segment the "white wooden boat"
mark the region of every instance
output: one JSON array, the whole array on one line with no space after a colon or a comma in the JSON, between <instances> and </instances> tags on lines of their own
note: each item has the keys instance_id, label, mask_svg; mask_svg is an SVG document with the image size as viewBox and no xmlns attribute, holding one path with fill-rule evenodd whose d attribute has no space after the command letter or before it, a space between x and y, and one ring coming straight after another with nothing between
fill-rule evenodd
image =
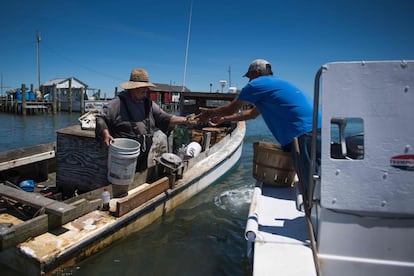
<instances>
[{"instance_id":1,"label":"white wooden boat","mask_svg":"<svg viewBox=\"0 0 414 276\"><path fill-rule=\"evenodd\" d=\"M342 62L326 64L319 70L315 80L315 107L320 106L322 114L321 145L321 169L318 175L303 176L313 180L309 192L304 198L300 196L301 185L298 181L294 187L276 187L273 183L257 181L246 226L246 234L248 254L251 258L254 275L414 275L414 129L411 124L414 113L414 61L380 61L376 62ZM312 166L316 165L316 139L313 139Z\"/></svg>"},{"instance_id":2,"label":"white wooden boat","mask_svg":"<svg viewBox=\"0 0 414 276\"><path fill-rule=\"evenodd\" d=\"M128 195L110 199L110 211L105 211L99 208L102 204L101 195L103 191L102 181L108 181L100 165L106 162L107 151L92 146L95 142L93 132L80 129L80 126L72 127L58 131L57 152L47 147L49 154L56 155L56 184L64 194L74 187L81 189L83 185L94 189L63 201L55 200L35 192L29 193L9 187L13 185L0 184L0 199L16 203L16 207L27 206L36 213L32 219L23 221L8 214L0 214L0 262L26 275L40 275L57 273L62 269L88 257L114 242L140 230L199 192L206 188L232 169L237 163L241 155L245 130L245 122L232 123L223 136L217 138L215 142L207 143L198 156L186 159L178 166L158 164L155 168L163 170L156 181L149 183L145 182L147 172L135 174L134 182L129 186ZM88 169L80 158L92 160L99 165L90 164ZM213 141L211 127L202 133ZM45 161L47 154L37 155L36 161ZM115 185L108 185L109 191L114 194ZM0 166L5 166L11 162L0 162ZM27 157L22 157L13 161L20 162ZM97 187L93 187L97 183L102 183Z\"/></svg>"}]
</instances>

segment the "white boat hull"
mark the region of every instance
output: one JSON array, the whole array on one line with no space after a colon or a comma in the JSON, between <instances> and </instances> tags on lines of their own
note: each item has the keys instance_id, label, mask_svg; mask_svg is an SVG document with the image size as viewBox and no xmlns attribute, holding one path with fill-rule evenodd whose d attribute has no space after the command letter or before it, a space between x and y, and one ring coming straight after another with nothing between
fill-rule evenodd
<instances>
[{"instance_id":1,"label":"white boat hull","mask_svg":"<svg viewBox=\"0 0 414 276\"><path fill-rule=\"evenodd\" d=\"M73 265L77 262L95 253L116 241L140 230L195 195L215 182L236 165L241 155L245 130L245 122L239 122L238 126L231 134L225 137L208 151L205 158L195 164L187 170L182 179L177 180L173 188L162 193L124 215L120 217L115 217L104 211L96 210L66 224L62 225L62 233L47 232L20 244L16 247L9 248L0 252L0 261L5 264L27 275L37 275L54 273L67 266ZM139 186L128 193L133 193L143 188ZM111 207L116 203L117 199L111 199Z\"/></svg>"}]
</instances>

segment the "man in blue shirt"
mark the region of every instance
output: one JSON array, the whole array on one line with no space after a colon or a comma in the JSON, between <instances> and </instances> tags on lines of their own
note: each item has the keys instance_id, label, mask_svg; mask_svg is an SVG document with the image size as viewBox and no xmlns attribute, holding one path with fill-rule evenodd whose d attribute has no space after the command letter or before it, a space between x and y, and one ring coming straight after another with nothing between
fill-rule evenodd
<instances>
[{"instance_id":1,"label":"man in blue shirt","mask_svg":"<svg viewBox=\"0 0 414 276\"><path fill-rule=\"evenodd\" d=\"M298 136L301 158L300 162L304 171L304 180L305 187L308 187L308 174L310 166L310 146L311 136L308 134L312 131L313 113L313 108L312 101L309 96L300 89L294 85L273 75L271 63L263 59L256 59L250 65L247 72L244 76L249 78L249 81L243 89L237 98L230 103L216 108L200 108L201 113L198 115L201 120L206 120L211 119L212 124L218 124L225 121L237 121L253 119L261 114L265 122L275 138L281 144L283 151L291 151L293 139ZM241 111L241 107L249 103L254 104L253 108ZM293 162L296 170L298 172L295 153L292 154ZM319 116L318 121L318 129L321 121Z\"/></svg>"}]
</instances>

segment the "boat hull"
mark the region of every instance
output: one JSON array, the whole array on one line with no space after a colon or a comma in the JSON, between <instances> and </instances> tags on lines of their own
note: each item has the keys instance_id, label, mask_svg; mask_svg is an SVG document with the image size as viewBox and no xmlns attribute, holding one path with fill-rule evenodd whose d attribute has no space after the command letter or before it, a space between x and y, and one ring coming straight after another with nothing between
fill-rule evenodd
<instances>
[{"instance_id":1,"label":"boat hull","mask_svg":"<svg viewBox=\"0 0 414 276\"><path fill-rule=\"evenodd\" d=\"M75 264L101 250L116 241L135 233L214 183L236 165L241 155L245 130L245 122L239 122L238 127L230 134L225 137L206 152L202 153L198 160L185 173L181 179L177 180L172 188L158 195L136 208L122 216L116 217L105 211L96 210L63 225L60 233L50 231L38 236L15 247L8 248L0 253L0 261L5 264L27 275L51 274ZM111 205L116 204L116 199L111 199ZM141 189L138 185L137 189Z\"/></svg>"}]
</instances>

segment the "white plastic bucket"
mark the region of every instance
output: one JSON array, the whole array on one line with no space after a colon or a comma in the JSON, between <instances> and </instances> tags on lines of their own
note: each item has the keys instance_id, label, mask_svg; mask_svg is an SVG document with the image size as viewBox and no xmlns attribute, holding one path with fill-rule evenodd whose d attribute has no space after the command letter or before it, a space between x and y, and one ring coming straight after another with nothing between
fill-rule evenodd
<instances>
[{"instance_id":1,"label":"white plastic bucket","mask_svg":"<svg viewBox=\"0 0 414 276\"><path fill-rule=\"evenodd\" d=\"M197 157L200 153L202 148L200 144L196 142L191 142L186 148L186 155L192 157Z\"/></svg>"},{"instance_id":2,"label":"white plastic bucket","mask_svg":"<svg viewBox=\"0 0 414 276\"><path fill-rule=\"evenodd\" d=\"M128 185L133 182L136 168L137 157L139 156L140 152L140 143L134 140L125 138L117 138L112 140L109 147L108 156L108 172L107 177L109 182L113 184L120 185Z\"/></svg>"}]
</instances>

